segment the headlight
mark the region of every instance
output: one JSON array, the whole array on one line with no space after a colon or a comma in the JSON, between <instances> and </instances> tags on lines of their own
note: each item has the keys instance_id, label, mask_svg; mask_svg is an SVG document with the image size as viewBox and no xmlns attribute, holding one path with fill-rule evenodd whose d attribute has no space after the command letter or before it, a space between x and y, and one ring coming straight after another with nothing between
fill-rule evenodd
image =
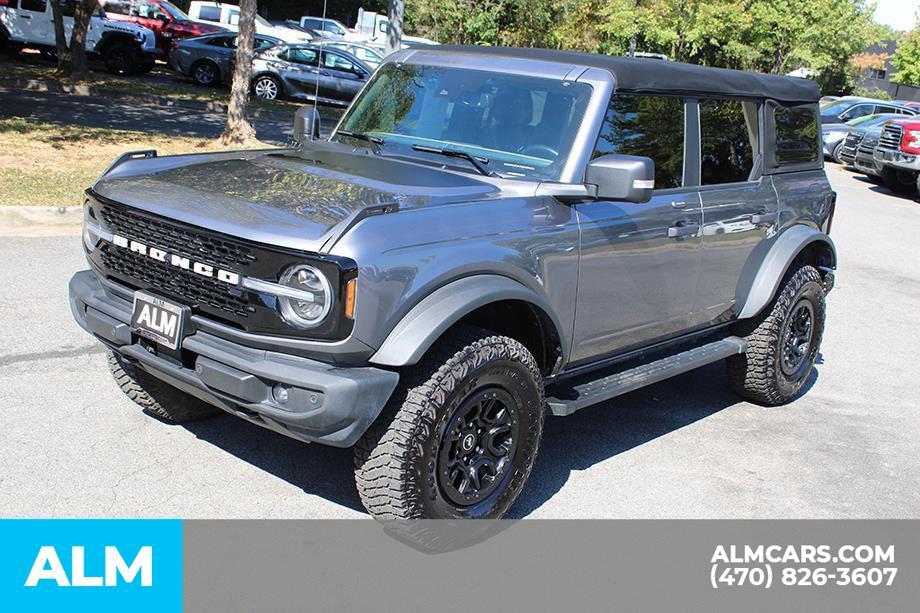
<instances>
[{"instance_id":1,"label":"headlight","mask_svg":"<svg viewBox=\"0 0 920 613\"><path fill-rule=\"evenodd\" d=\"M837 141L842 139L846 137L847 132L841 131L831 131L824 133L824 141Z\"/></svg>"},{"instance_id":2,"label":"headlight","mask_svg":"<svg viewBox=\"0 0 920 613\"><path fill-rule=\"evenodd\" d=\"M290 324L298 328L311 328L321 324L332 308L333 298L332 288L327 278L316 268L303 264L299 264L290 267L282 274L279 284L297 291L288 296L279 297L279 304L282 317Z\"/></svg>"}]
</instances>

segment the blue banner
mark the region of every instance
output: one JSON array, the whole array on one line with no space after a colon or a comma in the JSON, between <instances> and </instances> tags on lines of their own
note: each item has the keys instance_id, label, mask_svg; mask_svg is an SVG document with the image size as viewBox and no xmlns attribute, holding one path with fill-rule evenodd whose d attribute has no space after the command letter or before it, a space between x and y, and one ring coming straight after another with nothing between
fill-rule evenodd
<instances>
[{"instance_id":1,"label":"blue banner","mask_svg":"<svg viewBox=\"0 0 920 613\"><path fill-rule=\"evenodd\" d=\"M119 611L168 613L182 610L182 522L178 520L50 520L0 520L0 604L0 610L12 612L61 611Z\"/></svg>"}]
</instances>

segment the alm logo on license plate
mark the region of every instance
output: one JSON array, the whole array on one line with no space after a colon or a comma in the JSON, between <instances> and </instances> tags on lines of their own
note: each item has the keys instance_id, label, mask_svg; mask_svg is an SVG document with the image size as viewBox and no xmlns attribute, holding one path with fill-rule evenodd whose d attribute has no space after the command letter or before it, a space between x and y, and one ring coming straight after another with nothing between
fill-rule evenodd
<instances>
[{"instance_id":1,"label":"alm logo on license plate","mask_svg":"<svg viewBox=\"0 0 920 613\"><path fill-rule=\"evenodd\" d=\"M173 350L178 349L181 341L188 308L168 301L154 295L140 291L136 291L134 297L134 305L131 324L132 330L137 334Z\"/></svg>"}]
</instances>

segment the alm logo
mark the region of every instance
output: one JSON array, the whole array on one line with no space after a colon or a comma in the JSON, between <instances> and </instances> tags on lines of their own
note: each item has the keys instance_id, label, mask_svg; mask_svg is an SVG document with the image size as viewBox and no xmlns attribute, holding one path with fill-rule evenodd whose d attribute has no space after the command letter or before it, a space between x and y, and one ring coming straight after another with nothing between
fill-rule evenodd
<instances>
[{"instance_id":1,"label":"alm logo","mask_svg":"<svg viewBox=\"0 0 920 613\"><path fill-rule=\"evenodd\" d=\"M41 546L25 582L25 587L36 587L43 581L53 581L60 587L114 587L119 585L119 575L123 583L132 583L140 576L140 586L147 587L153 586L153 546L142 546L130 564L126 562L116 546L104 546L104 576L87 576L85 568L85 552L82 546L71 546L71 566L69 576L54 546Z\"/></svg>"}]
</instances>

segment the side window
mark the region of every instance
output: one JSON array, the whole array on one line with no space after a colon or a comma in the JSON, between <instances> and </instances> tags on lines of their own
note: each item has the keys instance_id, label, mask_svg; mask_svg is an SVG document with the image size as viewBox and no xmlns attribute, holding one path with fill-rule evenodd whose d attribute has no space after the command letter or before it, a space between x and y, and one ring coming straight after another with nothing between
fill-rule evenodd
<instances>
[{"instance_id":1,"label":"side window","mask_svg":"<svg viewBox=\"0 0 920 613\"><path fill-rule=\"evenodd\" d=\"M60 4L61 8L61 12L63 17L74 17L76 12L77 0L61 0Z\"/></svg>"},{"instance_id":2,"label":"side window","mask_svg":"<svg viewBox=\"0 0 920 613\"><path fill-rule=\"evenodd\" d=\"M354 73L357 73L357 68L352 62L337 54L326 52L324 54L324 66L331 69Z\"/></svg>"},{"instance_id":3,"label":"side window","mask_svg":"<svg viewBox=\"0 0 920 613\"><path fill-rule=\"evenodd\" d=\"M287 51L287 59L292 62L307 65L314 65L318 63L317 51L310 49L294 48Z\"/></svg>"},{"instance_id":4,"label":"side window","mask_svg":"<svg viewBox=\"0 0 920 613\"><path fill-rule=\"evenodd\" d=\"M130 15L131 2L124 0L109 0L104 3L104 10L108 13L124 15Z\"/></svg>"},{"instance_id":5,"label":"side window","mask_svg":"<svg viewBox=\"0 0 920 613\"><path fill-rule=\"evenodd\" d=\"M778 164L816 161L819 155L818 146L818 131L819 127L817 110L814 104L795 106L779 106L774 111L775 136L776 150L775 157Z\"/></svg>"},{"instance_id":6,"label":"side window","mask_svg":"<svg viewBox=\"0 0 920 613\"><path fill-rule=\"evenodd\" d=\"M754 161L758 153L758 103L733 100L701 99L699 103L701 148L701 185L710 185L748 181L754 166Z\"/></svg>"},{"instance_id":7,"label":"side window","mask_svg":"<svg viewBox=\"0 0 920 613\"><path fill-rule=\"evenodd\" d=\"M846 111L841 117L842 121L847 121L867 115L872 114L874 107L873 105L865 104L858 104Z\"/></svg>"},{"instance_id":8,"label":"side window","mask_svg":"<svg viewBox=\"0 0 920 613\"><path fill-rule=\"evenodd\" d=\"M239 26L239 21L240 11L235 9L228 11L228 22L230 25Z\"/></svg>"},{"instance_id":9,"label":"side window","mask_svg":"<svg viewBox=\"0 0 920 613\"><path fill-rule=\"evenodd\" d=\"M198 18L201 20L220 23L221 9L216 6L201 6L199 12Z\"/></svg>"},{"instance_id":10,"label":"side window","mask_svg":"<svg viewBox=\"0 0 920 613\"><path fill-rule=\"evenodd\" d=\"M46 12L47 0L21 0L20 9L35 12L42 13Z\"/></svg>"},{"instance_id":11,"label":"side window","mask_svg":"<svg viewBox=\"0 0 920 613\"><path fill-rule=\"evenodd\" d=\"M308 29L320 30L321 28L320 20L316 19L305 19L303 23L304 27Z\"/></svg>"},{"instance_id":12,"label":"side window","mask_svg":"<svg viewBox=\"0 0 920 613\"><path fill-rule=\"evenodd\" d=\"M271 40L257 36L255 40L255 50L260 51L268 48L276 44Z\"/></svg>"},{"instance_id":13,"label":"side window","mask_svg":"<svg viewBox=\"0 0 920 613\"><path fill-rule=\"evenodd\" d=\"M682 186L684 155L684 105L681 99L672 97L624 95L614 94L608 107L592 158L612 153L648 157L655 162L655 188L660 189Z\"/></svg>"}]
</instances>

